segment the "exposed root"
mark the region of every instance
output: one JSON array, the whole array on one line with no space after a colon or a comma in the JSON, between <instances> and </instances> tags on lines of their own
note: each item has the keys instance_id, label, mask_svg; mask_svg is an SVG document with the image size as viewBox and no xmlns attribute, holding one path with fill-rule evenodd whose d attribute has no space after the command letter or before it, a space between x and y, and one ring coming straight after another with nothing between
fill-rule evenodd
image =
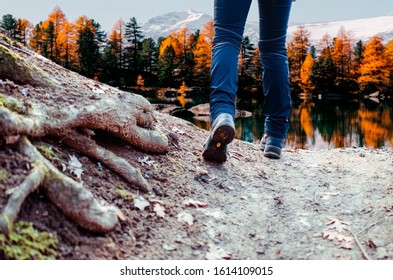
<instances>
[{"instance_id":1,"label":"exposed root","mask_svg":"<svg viewBox=\"0 0 393 280\"><path fill-rule=\"evenodd\" d=\"M3 209L0 215L0 231L6 233L12 232L13 228L13 221L15 221L22 205L24 201L29 194L33 192L40 186L43 181L45 175L48 171L46 167L42 164L37 164L30 173L25 179L12 193L6 205Z\"/></svg>"},{"instance_id":2,"label":"exposed root","mask_svg":"<svg viewBox=\"0 0 393 280\"><path fill-rule=\"evenodd\" d=\"M26 137L23 137L19 142L19 151L30 159L35 167L31 173L25 180L12 194L6 206L3 210L0 217L0 230L4 232L10 232L12 229L12 224L16 218L23 202L28 195L30 193L39 187L43 189L50 201L55 205L67 216L80 226L89 230L97 232L107 232L114 228L118 222L118 217L122 215L119 209L113 206L105 206L101 204L96 200L91 192L81 184L64 175L45 158L40 153L29 141Z\"/></svg>"},{"instance_id":3,"label":"exposed root","mask_svg":"<svg viewBox=\"0 0 393 280\"><path fill-rule=\"evenodd\" d=\"M104 130L148 152L161 153L166 152L168 148L168 141L165 135L158 129L154 127L154 117L148 102L140 97L130 94L121 94L117 97L112 95L106 96L81 109L72 107L56 110L43 106L26 104L9 96L0 94L0 97L4 104L0 108L0 135L28 135L34 137L40 137L49 136L57 138L80 152L101 162L124 178L135 187L144 192L150 192L151 188L140 172L124 159L120 158L96 144L91 135L95 133L90 130ZM76 130L90 131L90 133L81 134Z\"/></svg>"},{"instance_id":4,"label":"exposed root","mask_svg":"<svg viewBox=\"0 0 393 280\"><path fill-rule=\"evenodd\" d=\"M104 164L113 171L120 175L130 183L137 187L140 190L146 192L151 192L152 190L150 186L138 170L131 165L124 159L107 150L96 144L96 142L88 136L79 133L74 130L71 130L66 133L64 133L64 137L62 138L62 142L69 146L86 155Z\"/></svg>"},{"instance_id":5,"label":"exposed root","mask_svg":"<svg viewBox=\"0 0 393 280\"><path fill-rule=\"evenodd\" d=\"M154 153L165 153L168 149L168 138L158 129L151 104L141 96L116 89L82 77L34 54L22 48L14 48L3 35L0 35L0 55L4 61L0 65L0 141L7 143L18 141L20 152L28 157L33 162L34 168L24 182L16 188L0 216L0 231L10 232L23 202L28 195L39 187L43 189L49 199L69 217L81 226L92 231L105 232L112 229L123 216L116 207L101 205L84 186L63 174L57 169L29 142L28 138L49 137L57 139L86 155L101 162L141 191L150 192L151 188L141 172L124 159L101 147L91 138L96 130L106 131L144 151Z\"/></svg>"}]
</instances>

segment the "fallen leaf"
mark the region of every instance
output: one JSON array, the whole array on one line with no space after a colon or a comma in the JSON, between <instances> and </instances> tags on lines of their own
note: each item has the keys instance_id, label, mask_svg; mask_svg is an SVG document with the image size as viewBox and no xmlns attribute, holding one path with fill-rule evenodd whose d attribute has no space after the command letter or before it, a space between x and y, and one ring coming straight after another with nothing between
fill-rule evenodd
<instances>
[{"instance_id":1,"label":"fallen leaf","mask_svg":"<svg viewBox=\"0 0 393 280\"><path fill-rule=\"evenodd\" d=\"M348 223L340 219L334 218L332 218L325 224L329 226L325 231L321 232L321 236L325 239L335 242L339 245L339 248L350 250L352 249L355 243L355 239L354 238L350 233L348 226Z\"/></svg>"},{"instance_id":2,"label":"fallen leaf","mask_svg":"<svg viewBox=\"0 0 393 280\"><path fill-rule=\"evenodd\" d=\"M375 243L370 239L366 241L365 240L366 245L370 248L372 249L376 249L377 247Z\"/></svg>"},{"instance_id":3,"label":"fallen leaf","mask_svg":"<svg viewBox=\"0 0 393 280\"><path fill-rule=\"evenodd\" d=\"M207 260L220 260L224 259L228 260L232 258L231 255L232 254L227 253L225 250L218 246L210 245L209 246L209 250L205 257L206 257Z\"/></svg>"},{"instance_id":4,"label":"fallen leaf","mask_svg":"<svg viewBox=\"0 0 393 280\"><path fill-rule=\"evenodd\" d=\"M183 203L185 206L196 207L196 208L200 207L204 208L208 206L207 205L206 203L191 199L187 199L189 200L184 201L184 203Z\"/></svg>"},{"instance_id":5,"label":"fallen leaf","mask_svg":"<svg viewBox=\"0 0 393 280\"><path fill-rule=\"evenodd\" d=\"M138 158L137 161L143 165L146 165L150 167L156 162L153 160L149 160L149 158L150 157L146 156L142 159L143 158Z\"/></svg>"},{"instance_id":6,"label":"fallen leaf","mask_svg":"<svg viewBox=\"0 0 393 280\"><path fill-rule=\"evenodd\" d=\"M174 247L166 244L163 244L163 249L167 251L173 251L178 250Z\"/></svg>"},{"instance_id":7,"label":"fallen leaf","mask_svg":"<svg viewBox=\"0 0 393 280\"><path fill-rule=\"evenodd\" d=\"M146 207L150 205L150 203L145 199L141 196L134 198L134 206L140 210L140 211L144 211Z\"/></svg>"},{"instance_id":8,"label":"fallen leaf","mask_svg":"<svg viewBox=\"0 0 393 280\"><path fill-rule=\"evenodd\" d=\"M182 212L177 215L177 220L180 222L187 223L189 225L193 225L193 216L191 214L184 212Z\"/></svg>"},{"instance_id":9,"label":"fallen leaf","mask_svg":"<svg viewBox=\"0 0 393 280\"><path fill-rule=\"evenodd\" d=\"M165 205L165 204L162 200L154 199L150 199L149 201L154 204L155 203L162 204L160 205Z\"/></svg>"},{"instance_id":10,"label":"fallen leaf","mask_svg":"<svg viewBox=\"0 0 393 280\"><path fill-rule=\"evenodd\" d=\"M183 135L187 133L183 131L176 127L171 127L172 132L177 133Z\"/></svg>"},{"instance_id":11,"label":"fallen leaf","mask_svg":"<svg viewBox=\"0 0 393 280\"><path fill-rule=\"evenodd\" d=\"M78 159L75 155L69 155L70 159L68 163L69 164L70 172L74 174L78 179L81 179L81 176L83 172L82 165Z\"/></svg>"},{"instance_id":12,"label":"fallen leaf","mask_svg":"<svg viewBox=\"0 0 393 280\"><path fill-rule=\"evenodd\" d=\"M330 192L326 192L322 194L322 198L323 200L327 200L334 196L336 196L340 194L339 192L334 192L336 193Z\"/></svg>"},{"instance_id":13,"label":"fallen leaf","mask_svg":"<svg viewBox=\"0 0 393 280\"><path fill-rule=\"evenodd\" d=\"M165 208L159 204L157 203L155 204L153 209L158 217L164 218L166 214L165 212Z\"/></svg>"},{"instance_id":14,"label":"fallen leaf","mask_svg":"<svg viewBox=\"0 0 393 280\"><path fill-rule=\"evenodd\" d=\"M333 229L339 232L343 232L348 231L348 223L340 219L334 218L330 218L329 222L325 224L331 226L327 229Z\"/></svg>"},{"instance_id":15,"label":"fallen leaf","mask_svg":"<svg viewBox=\"0 0 393 280\"><path fill-rule=\"evenodd\" d=\"M20 135L6 135L8 136L4 136L4 138L6 142L7 146L9 144L11 144L11 145L16 143L20 138Z\"/></svg>"},{"instance_id":16,"label":"fallen leaf","mask_svg":"<svg viewBox=\"0 0 393 280\"><path fill-rule=\"evenodd\" d=\"M115 209L116 214L120 221L124 221L122 222L126 221L126 218L123 213L122 213L120 209L116 208Z\"/></svg>"}]
</instances>

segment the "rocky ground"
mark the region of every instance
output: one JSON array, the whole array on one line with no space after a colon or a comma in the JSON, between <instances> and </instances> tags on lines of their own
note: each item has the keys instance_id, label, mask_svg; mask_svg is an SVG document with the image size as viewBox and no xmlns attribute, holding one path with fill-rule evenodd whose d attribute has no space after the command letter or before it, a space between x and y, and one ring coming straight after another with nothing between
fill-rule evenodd
<instances>
[{"instance_id":1,"label":"rocky ground","mask_svg":"<svg viewBox=\"0 0 393 280\"><path fill-rule=\"evenodd\" d=\"M58 259L365 259L393 259L393 155L391 151L354 148L314 151L296 150L286 150L281 161L264 158L256 145L236 140L230 146L231 158L223 165L203 161L200 155L202 143L208 133L187 122L167 115L157 113L158 120L171 139L170 151L164 155L152 155L146 154L119 140L106 135L98 136L101 144L139 167L154 189L154 193L149 195L139 194L127 185L123 179L99 164L51 141L45 141L62 159L75 154L83 165L82 179L97 197L118 206L127 218L111 232L106 234L93 234L78 227L48 202L41 192L32 193L20 212L19 219L33 222L36 228L54 233L59 238ZM16 185L26 173L27 162L9 146L1 146L0 168L13 175L1 181L3 203L5 197L4 190Z\"/></svg>"}]
</instances>

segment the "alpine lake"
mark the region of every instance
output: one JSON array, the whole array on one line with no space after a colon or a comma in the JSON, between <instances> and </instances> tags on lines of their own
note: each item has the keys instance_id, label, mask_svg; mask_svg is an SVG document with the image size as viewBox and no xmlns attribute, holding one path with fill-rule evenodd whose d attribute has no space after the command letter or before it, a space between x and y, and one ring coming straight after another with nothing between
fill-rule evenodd
<instances>
[{"instance_id":1,"label":"alpine lake","mask_svg":"<svg viewBox=\"0 0 393 280\"><path fill-rule=\"evenodd\" d=\"M381 100L377 97L361 98L350 98L346 95L330 94L326 96L318 95L316 97L292 96L292 109L290 121L290 127L286 143L286 149L307 149L312 150L348 147L366 147L372 149L384 149L393 150L393 99ZM188 111L191 107L209 102L209 95L208 90L189 91L193 94L172 89L164 91L136 91L144 96L154 105L160 104L164 106L173 105L172 115L179 117L191 122L200 128L209 130L209 116L196 116ZM248 142L259 143L264 130L263 101L262 93L243 92L239 90L237 94L237 109L251 112L253 116L237 118L235 122L236 130L235 137Z\"/></svg>"}]
</instances>

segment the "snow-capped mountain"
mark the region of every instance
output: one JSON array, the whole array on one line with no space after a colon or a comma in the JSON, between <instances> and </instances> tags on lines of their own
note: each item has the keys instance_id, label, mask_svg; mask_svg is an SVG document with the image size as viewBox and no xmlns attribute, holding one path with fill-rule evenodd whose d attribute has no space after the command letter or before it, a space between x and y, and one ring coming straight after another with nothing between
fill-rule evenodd
<instances>
[{"instance_id":1,"label":"snow-capped mountain","mask_svg":"<svg viewBox=\"0 0 393 280\"><path fill-rule=\"evenodd\" d=\"M143 33L145 37L150 37L156 40L160 37L167 37L170 33L179 31L186 27L192 32L203 29L203 27L208 21L212 19L212 16L210 16L201 12L197 12L190 9L182 12L173 12L152 18L146 23L141 28Z\"/></svg>"},{"instance_id":2,"label":"snow-capped mountain","mask_svg":"<svg viewBox=\"0 0 393 280\"><path fill-rule=\"evenodd\" d=\"M393 39L393 12L385 16L352 20L329 22L303 24L310 33L309 39L312 44L316 44L327 32L333 39L337 34L342 25L347 32L351 32L355 41L362 40L366 43L372 36L379 35L385 38L385 43ZM156 40L160 37L167 37L170 33L179 31L186 26L192 32L203 29L203 27L208 21L212 19L212 16L191 10L181 12L173 12L152 18L146 23L142 25L142 31L145 37L150 37ZM259 33L258 22L252 21L248 21L246 25L244 35L249 37L256 47L257 45ZM292 39L292 35L299 25L298 24L289 26L288 35L288 40Z\"/></svg>"},{"instance_id":3,"label":"snow-capped mountain","mask_svg":"<svg viewBox=\"0 0 393 280\"><path fill-rule=\"evenodd\" d=\"M305 28L310 31L310 35L309 39L312 44L316 43L322 38L324 34L329 34L332 38L336 37L339 30L343 25L346 31L351 33L355 41L361 40L365 42L369 41L372 36L378 35L384 38L385 43L393 39L393 13L387 14L389 15L370 18L342 21L329 22L321 23L316 23L304 24ZM294 26L290 26L288 32L288 39L292 38L291 34L298 28L298 25Z\"/></svg>"}]
</instances>

